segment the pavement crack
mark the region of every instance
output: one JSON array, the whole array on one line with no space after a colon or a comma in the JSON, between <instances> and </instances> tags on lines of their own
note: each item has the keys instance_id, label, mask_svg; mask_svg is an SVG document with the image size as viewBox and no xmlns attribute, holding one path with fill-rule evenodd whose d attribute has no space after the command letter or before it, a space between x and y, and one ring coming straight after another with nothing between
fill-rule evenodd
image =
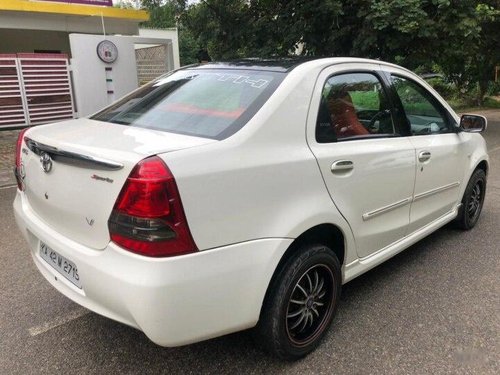
<instances>
[{"instance_id":1,"label":"pavement crack","mask_svg":"<svg viewBox=\"0 0 500 375\"><path fill-rule=\"evenodd\" d=\"M500 146L495 147L490 149L488 149L488 154L491 154L492 153L500 150Z\"/></svg>"},{"instance_id":2,"label":"pavement crack","mask_svg":"<svg viewBox=\"0 0 500 375\"><path fill-rule=\"evenodd\" d=\"M10 189L16 187L16 185L12 184L11 185L1 186L0 184L0 190L6 189Z\"/></svg>"}]
</instances>

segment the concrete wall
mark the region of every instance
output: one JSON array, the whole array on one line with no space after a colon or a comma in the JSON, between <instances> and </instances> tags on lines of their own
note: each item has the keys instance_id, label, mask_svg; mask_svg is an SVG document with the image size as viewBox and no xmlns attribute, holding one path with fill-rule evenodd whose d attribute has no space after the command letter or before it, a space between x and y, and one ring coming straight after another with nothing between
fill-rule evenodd
<instances>
[{"instance_id":1,"label":"concrete wall","mask_svg":"<svg viewBox=\"0 0 500 375\"><path fill-rule=\"evenodd\" d=\"M73 84L76 100L76 104L79 118L95 112L130 92L138 87L134 46L129 37L107 36L106 39L111 41L118 47L118 60L112 64L107 64L100 60L96 52L97 44L103 40L103 36L97 35L69 34L72 56L71 62L73 73ZM108 90L113 90L114 94L108 94ZM106 71L107 67L113 70ZM111 78L111 82L106 81Z\"/></svg>"},{"instance_id":2,"label":"concrete wall","mask_svg":"<svg viewBox=\"0 0 500 375\"><path fill-rule=\"evenodd\" d=\"M167 39L148 38L139 36L106 36L106 39L112 41L118 48L118 59L112 64L105 63L99 59L96 52L98 44L105 38L101 35L70 34L69 39L72 57L71 62L75 97L78 117L86 116L96 112L127 94L138 87L135 47L136 44L147 45L156 45L163 44L167 46L167 69L171 71L174 67L174 59L173 44L171 40Z\"/></svg>"},{"instance_id":3,"label":"concrete wall","mask_svg":"<svg viewBox=\"0 0 500 375\"><path fill-rule=\"evenodd\" d=\"M165 29L145 29L141 28L139 31L139 36L143 37L152 38L170 39L172 43L173 61L174 65L174 69L178 69L180 67L179 44L178 32L177 28ZM142 47L150 47L154 45L145 45Z\"/></svg>"}]
</instances>

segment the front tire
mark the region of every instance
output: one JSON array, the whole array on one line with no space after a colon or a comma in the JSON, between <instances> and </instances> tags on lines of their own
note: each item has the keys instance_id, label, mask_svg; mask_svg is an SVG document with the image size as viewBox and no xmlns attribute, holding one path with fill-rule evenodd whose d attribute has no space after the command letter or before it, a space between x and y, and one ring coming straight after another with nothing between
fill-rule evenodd
<instances>
[{"instance_id":1,"label":"front tire","mask_svg":"<svg viewBox=\"0 0 500 375\"><path fill-rule=\"evenodd\" d=\"M476 224L480 215L484 201L486 190L486 176L484 171L480 169L476 169L472 175L465 190L459 214L456 219L456 223L459 228L465 230L471 230Z\"/></svg>"},{"instance_id":2,"label":"front tire","mask_svg":"<svg viewBox=\"0 0 500 375\"><path fill-rule=\"evenodd\" d=\"M272 283L265 301L259 323L255 330L256 341L271 353L283 359L291 360L298 359L308 354L316 348L326 333L332 321L340 295L341 287L341 273L340 264L337 257L328 247L321 245L306 245L297 250L293 256L287 260Z\"/></svg>"}]
</instances>

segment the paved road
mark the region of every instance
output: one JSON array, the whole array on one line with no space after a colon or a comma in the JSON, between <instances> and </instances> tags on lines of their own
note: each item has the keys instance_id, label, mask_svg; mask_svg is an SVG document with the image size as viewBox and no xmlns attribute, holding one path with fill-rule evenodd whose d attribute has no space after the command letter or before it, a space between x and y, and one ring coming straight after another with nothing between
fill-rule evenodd
<instances>
[{"instance_id":1,"label":"paved road","mask_svg":"<svg viewBox=\"0 0 500 375\"><path fill-rule=\"evenodd\" d=\"M26 245L20 237L13 221L11 204L15 189L0 189L0 370L0 374L57 373L170 373L248 373L409 374L500 374L500 121L491 122L486 135L490 147L492 163L486 202L478 227L468 233L446 227L384 264L346 285L342 293L342 302L333 326L321 348L305 359L295 363L282 363L262 353L252 341L248 333L243 332L181 348L167 349L156 346L147 340L142 333L87 311L56 292L37 272L29 257Z\"/></svg>"},{"instance_id":2,"label":"paved road","mask_svg":"<svg viewBox=\"0 0 500 375\"><path fill-rule=\"evenodd\" d=\"M20 131L18 130L0 130L0 188L8 185L12 185L15 183L15 179L12 170L15 163L15 150L17 138Z\"/></svg>"}]
</instances>

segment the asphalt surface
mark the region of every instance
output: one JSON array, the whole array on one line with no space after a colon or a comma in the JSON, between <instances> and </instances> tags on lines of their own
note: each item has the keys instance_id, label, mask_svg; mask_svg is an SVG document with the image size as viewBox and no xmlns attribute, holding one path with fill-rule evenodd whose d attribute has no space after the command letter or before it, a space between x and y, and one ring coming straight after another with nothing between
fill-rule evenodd
<instances>
[{"instance_id":1,"label":"asphalt surface","mask_svg":"<svg viewBox=\"0 0 500 375\"><path fill-rule=\"evenodd\" d=\"M389 261L344 286L339 310L332 327L322 345L305 359L292 363L282 362L264 354L252 340L247 331L179 348L161 348L152 343L140 332L83 309L60 294L45 281L32 263L27 246L21 237L14 222L11 205L16 191L12 188L2 188L0 195L0 374L38 374L169 373L206 373L229 374L265 373L388 374L500 374L500 119L497 112L485 135L490 149L491 165L487 195L481 218L476 228L468 232L461 232L448 226L438 231Z\"/></svg>"},{"instance_id":2,"label":"asphalt surface","mask_svg":"<svg viewBox=\"0 0 500 375\"><path fill-rule=\"evenodd\" d=\"M15 151L19 130L0 130L0 188L6 186L15 184L15 180L14 176L12 172L15 161Z\"/></svg>"}]
</instances>

